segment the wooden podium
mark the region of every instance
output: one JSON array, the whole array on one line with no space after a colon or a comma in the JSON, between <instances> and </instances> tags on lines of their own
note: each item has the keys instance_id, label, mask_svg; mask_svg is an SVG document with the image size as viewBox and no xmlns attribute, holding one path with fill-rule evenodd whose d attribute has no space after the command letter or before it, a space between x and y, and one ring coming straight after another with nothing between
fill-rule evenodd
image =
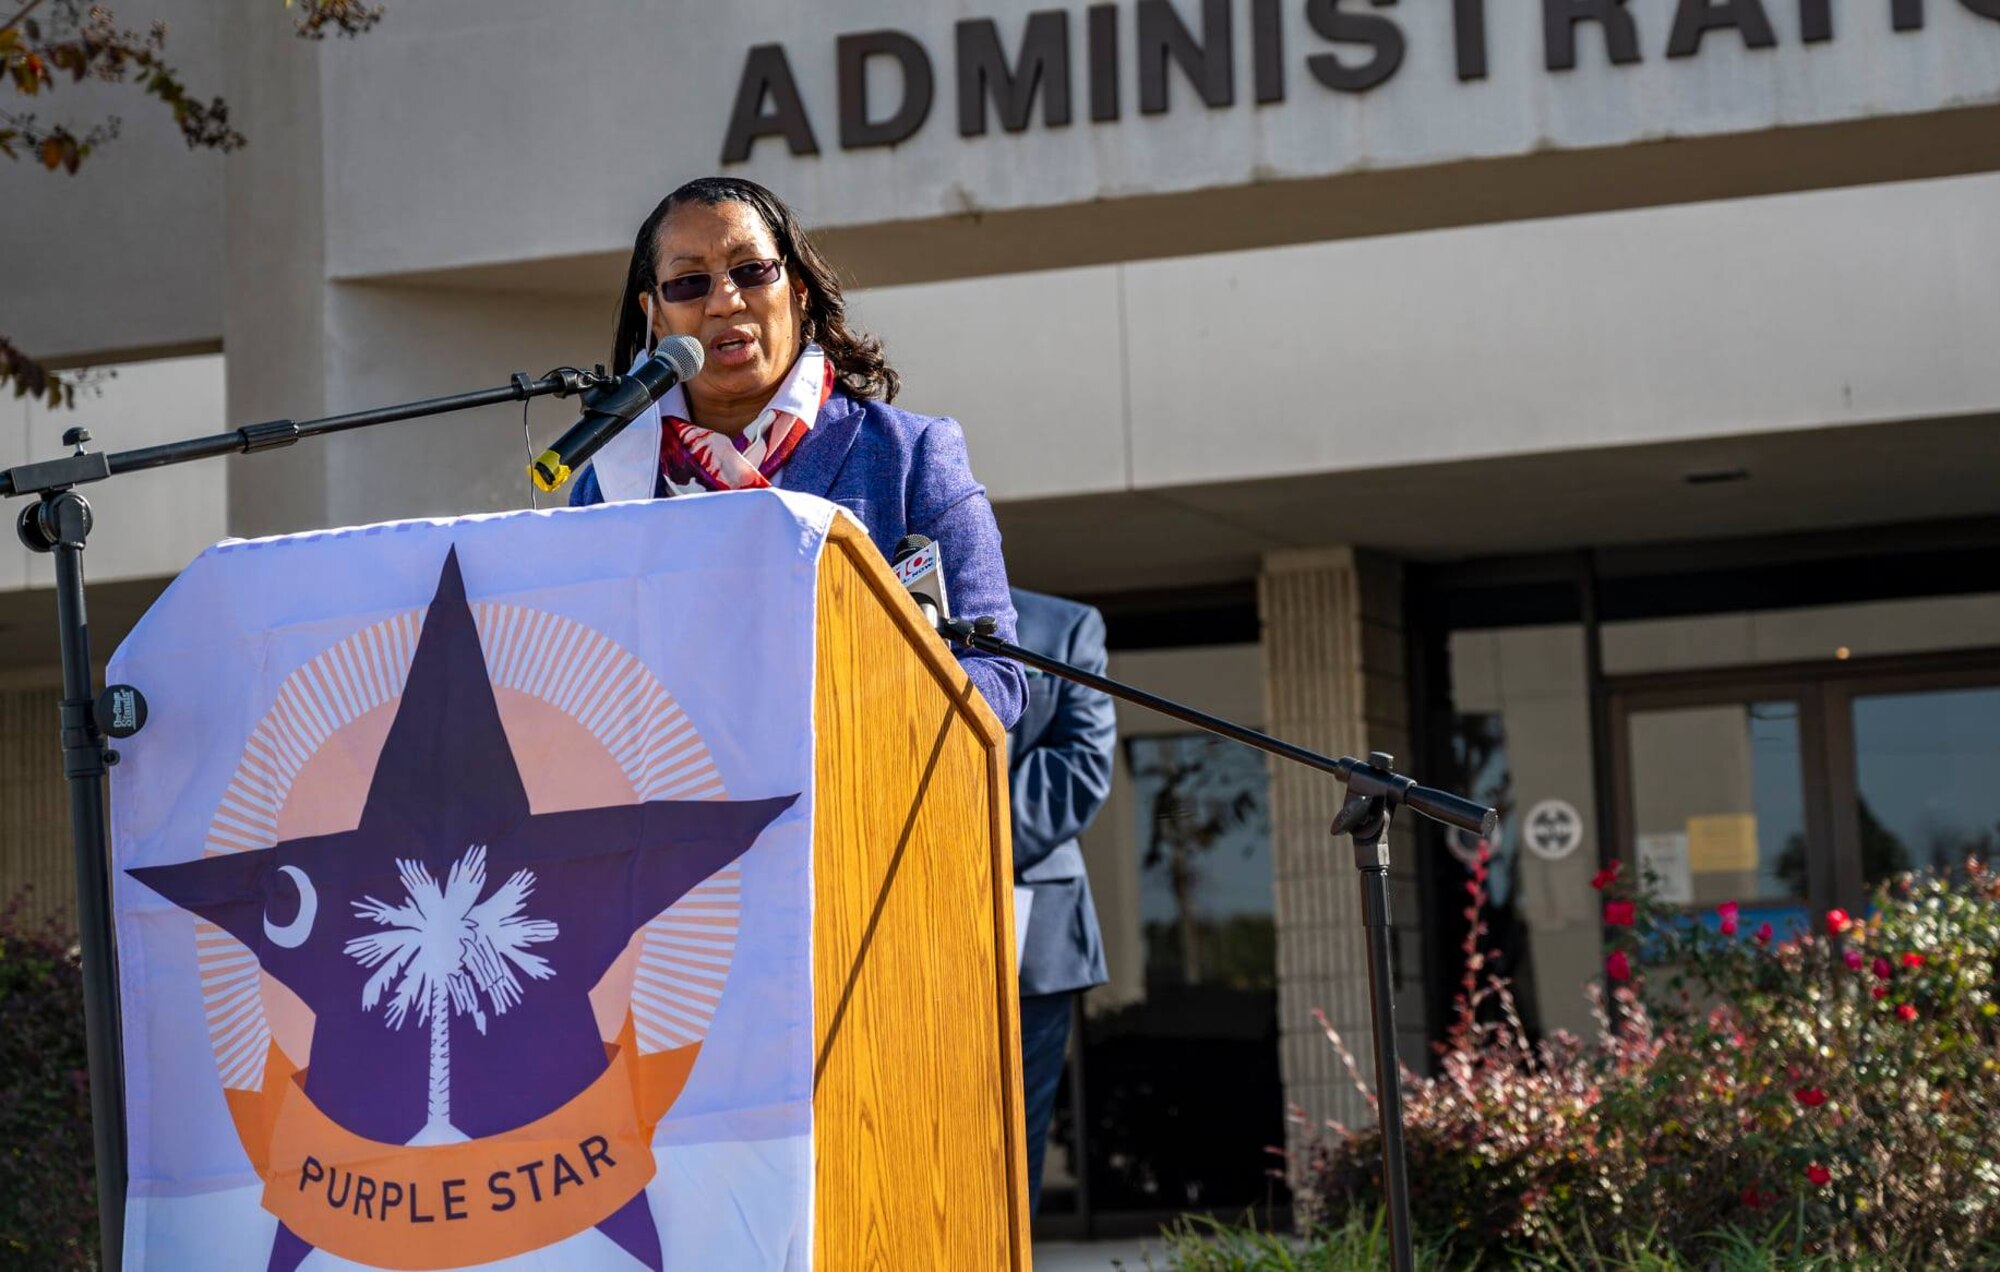
<instances>
[{"instance_id":1,"label":"wooden podium","mask_svg":"<svg viewBox=\"0 0 2000 1272\"><path fill-rule=\"evenodd\" d=\"M816 1034L814 1101L816 1156L814 1266L826 1272L1026 1271L1030 1266L1005 735L996 718L860 527L837 516L821 557L817 607L814 979Z\"/></svg>"}]
</instances>

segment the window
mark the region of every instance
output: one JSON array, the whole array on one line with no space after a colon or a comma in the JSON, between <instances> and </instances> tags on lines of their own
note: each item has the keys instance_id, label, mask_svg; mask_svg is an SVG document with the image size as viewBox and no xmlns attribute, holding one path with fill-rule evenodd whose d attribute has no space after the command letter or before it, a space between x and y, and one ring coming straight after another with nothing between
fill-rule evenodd
<instances>
[{"instance_id":1,"label":"window","mask_svg":"<svg viewBox=\"0 0 2000 1272\"><path fill-rule=\"evenodd\" d=\"M1129 739L1125 749L1140 814L1141 917L1145 936L1146 974L1149 992L1207 985L1240 990L1275 990L1275 946L1265 763L1259 752L1206 734Z\"/></svg>"},{"instance_id":2,"label":"window","mask_svg":"<svg viewBox=\"0 0 2000 1272\"><path fill-rule=\"evenodd\" d=\"M1147 1223L1194 1206L1236 1210L1279 1200L1283 1187L1269 1176L1269 1147L1284 1143L1284 1101L1278 1068L1274 905L1268 822L1268 778L1261 754L1206 734L1129 737L1122 748L1134 815L1129 822L1144 975L1128 1000L1087 1014L1083 1032L1085 1146L1090 1209L1102 1215L1121 1212ZM1068 1140L1064 1111L1058 1109L1057 1141Z\"/></svg>"}]
</instances>

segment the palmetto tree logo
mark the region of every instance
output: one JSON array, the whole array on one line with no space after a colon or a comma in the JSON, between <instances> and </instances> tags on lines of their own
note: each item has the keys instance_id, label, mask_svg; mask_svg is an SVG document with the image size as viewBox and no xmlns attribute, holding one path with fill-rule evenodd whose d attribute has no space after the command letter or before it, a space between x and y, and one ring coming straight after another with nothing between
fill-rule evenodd
<instances>
[{"instance_id":1,"label":"palmetto tree logo","mask_svg":"<svg viewBox=\"0 0 2000 1272\"><path fill-rule=\"evenodd\" d=\"M534 980L547 980L557 974L547 961L526 947L554 940L560 934L556 922L520 917L536 881L532 870L520 869L484 900L486 847L475 844L451 867L442 888L421 861L396 860L406 899L394 906L370 896L352 905L362 917L391 929L348 940L344 951L374 973L363 987L362 1010L372 1011L396 982L384 1019L388 1027L400 1030L414 1007L417 1021L430 1027L427 1121L411 1144L457 1143L468 1138L450 1123L450 1018L469 1014L483 1036L488 1024L480 996L497 1016L521 1001L523 989L517 971Z\"/></svg>"}]
</instances>

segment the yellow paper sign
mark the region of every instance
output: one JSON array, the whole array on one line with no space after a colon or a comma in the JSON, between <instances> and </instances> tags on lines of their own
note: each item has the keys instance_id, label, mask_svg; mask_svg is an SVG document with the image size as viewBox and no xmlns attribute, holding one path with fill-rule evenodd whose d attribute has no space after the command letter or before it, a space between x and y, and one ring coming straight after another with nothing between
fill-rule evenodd
<instances>
[{"instance_id":1,"label":"yellow paper sign","mask_svg":"<svg viewBox=\"0 0 2000 1272\"><path fill-rule=\"evenodd\" d=\"M1724 814L1690 817L1687 822L1687 848L1689 868L1694 873L1754 872L1758 869L1758 847L1755 814Z\"/></svg>"}]
</instances>

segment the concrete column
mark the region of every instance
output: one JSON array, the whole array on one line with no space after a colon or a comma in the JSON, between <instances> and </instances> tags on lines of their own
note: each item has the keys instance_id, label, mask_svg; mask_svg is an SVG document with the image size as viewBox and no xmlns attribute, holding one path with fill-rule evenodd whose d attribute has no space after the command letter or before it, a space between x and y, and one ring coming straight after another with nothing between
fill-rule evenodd
<instances>
[{"instance_id":1,"label":"concrete column","mask_svg":"<svg viewBox=\"0 0 2000 1272\"><path fill-rule=\"evenodd\" d=\"M321 92L322 44L297 39L290 14L264 0L230 0L221 7L226 91L232 118L247 143L225 160L223 322L228 414L233 426L273 418L309 419L328 412L325 234ZM229 461L229 532L246 537L322 526L328 523L325 439Z\"/></svg>"},{"instance_id":2,"label":"concrete column","mask_svg":"<svg viewBox=\"0 0 2000 1272\"><path fill-rule=\"evenodd\" d=\"M1405 760L1410 746L1404 672L1400 564L1388 558L1343 547L1271 554L1264 559L1259 590L1267 722L1280 738L1335 756L1385 750ZM1312 1017L1322 1008L1373 1081L1366 954L1357 875L1350 850L1327 833L1345 792L1338 780L1297 766L1274 762L1270 770L1282 1078L1288 1103L1303 1110L1310 1128L1333 1118L1354 1126L1370 1118L1367 1105ZM1405 1063L1422 1070L1425 1039L1420 917L1409 827L1392 827L1392 895L1397 933L1398 1040ZM1304 1127L1287 1131L1293 1148L1304 1142Z\"/></svg>"}]
</instances>

